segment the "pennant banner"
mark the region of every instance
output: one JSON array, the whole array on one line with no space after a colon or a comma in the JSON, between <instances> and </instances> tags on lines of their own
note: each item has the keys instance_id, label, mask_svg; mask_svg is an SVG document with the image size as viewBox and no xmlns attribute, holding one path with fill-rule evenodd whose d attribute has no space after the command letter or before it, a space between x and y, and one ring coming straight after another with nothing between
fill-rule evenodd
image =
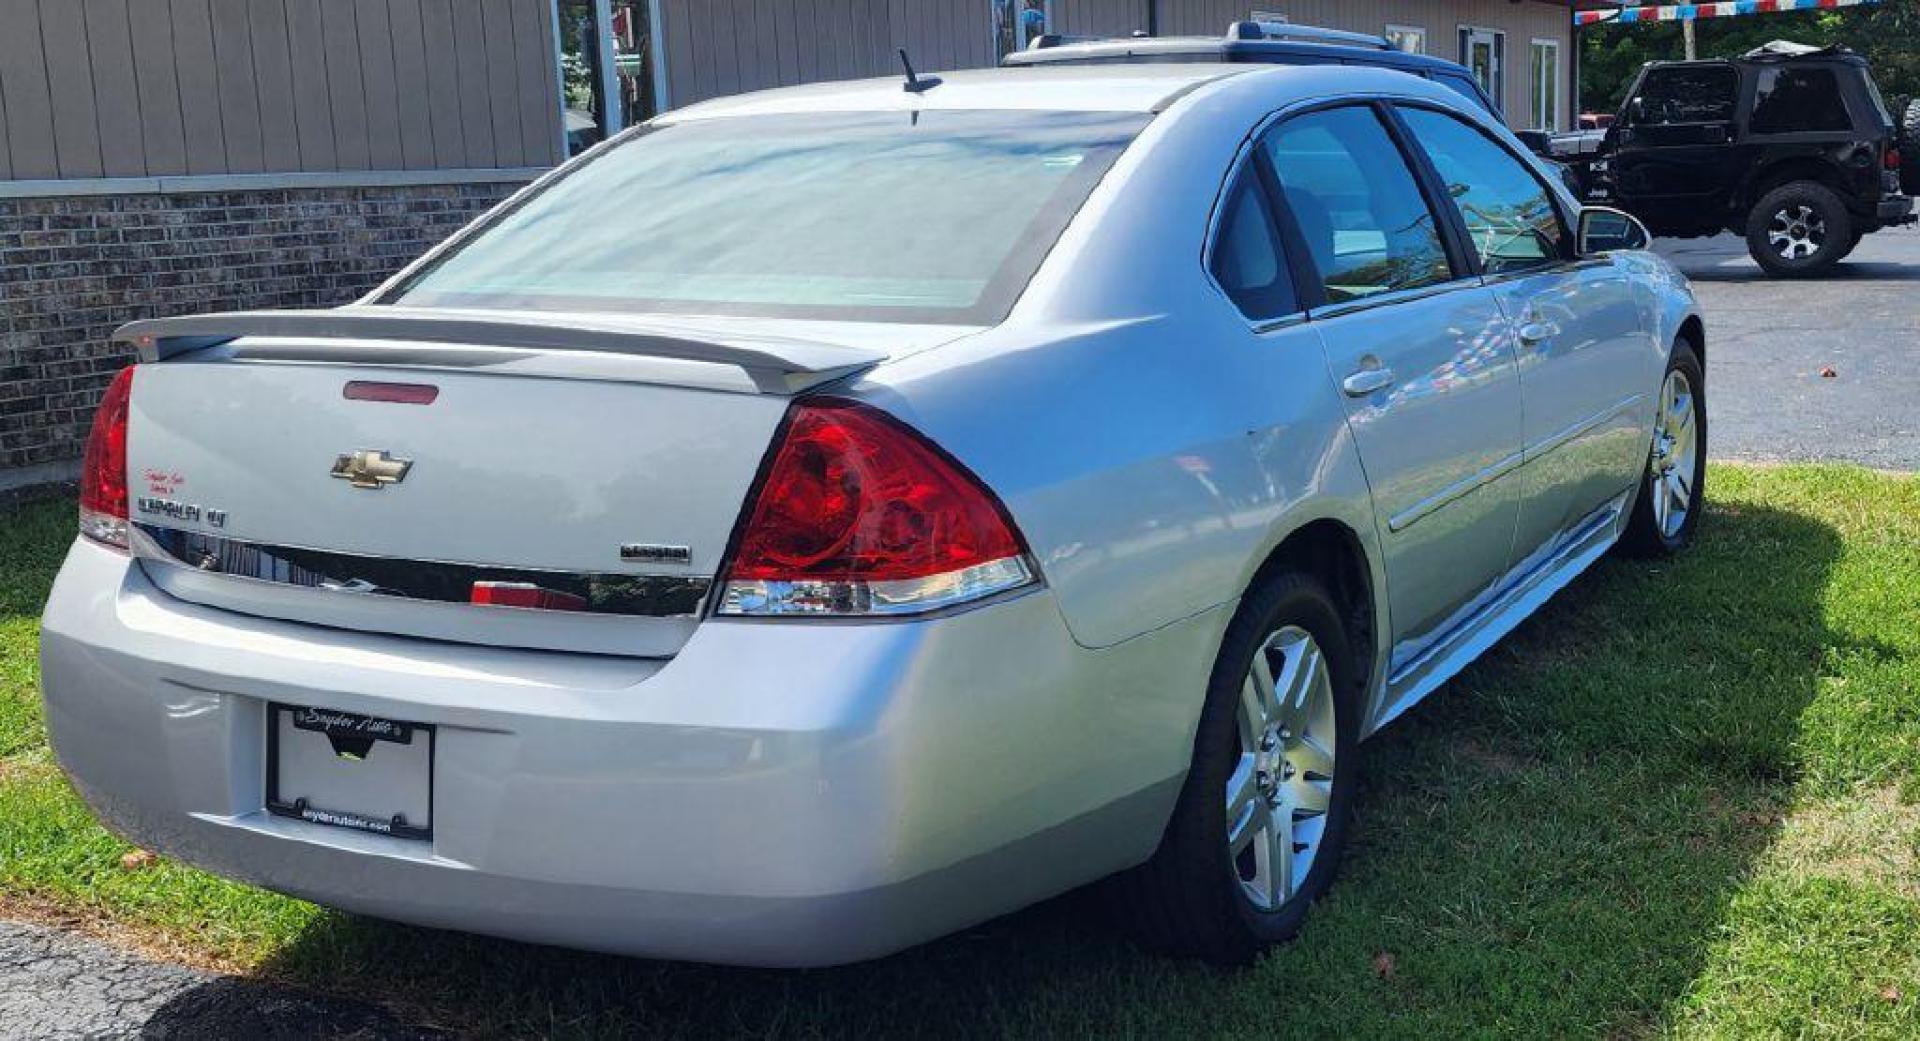
<instances>
[{"instance_id":1,"label":"pennant banner","mask_svg":"<svg viewBox=\"0 0 1920 1041\"><path fill-rule=\"evenodd\" d=\"M1879 0L1721 0L1717 2L1628 7L1619 10L1591 11L1576 11L1573 15L1575 26L1583 26L1604 22L1625 23L1692 20L1701 18L1840 8L1878 4Z\"/></svg>"}]
</instances>

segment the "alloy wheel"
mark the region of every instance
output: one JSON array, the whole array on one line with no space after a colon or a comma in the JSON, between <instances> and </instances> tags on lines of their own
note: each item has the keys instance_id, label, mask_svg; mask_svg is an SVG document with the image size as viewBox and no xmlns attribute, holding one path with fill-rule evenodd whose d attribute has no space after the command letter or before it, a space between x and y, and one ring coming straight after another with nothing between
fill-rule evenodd
<instances>
[{"instance_id":1,"label":"alloy wheel","mask_svg":"<svg viewBox=\"0 0 1920 1041\"><path fill-rule=\"evenodd\" d=\"M1780 257L1790 260L1804 259L1818 252L1827 238L1827 223L1807 204L1796 204L1779 209L1770 220L1767 233L1769 243Z\"/></svg>"},{"instance_id":2,"label":"alloy wheel","mask_svg":"<svg viewBox=\"0 0 1920 1041\"><path fill-rule=\"evenodd\" d=\"M1648 479L1654 518L1662 537L1672 539L1684 528L1691 506L1696 476L1699 441L1695 419L1695 400L1690 380L1678 369L1669 372L1662 389L1659 412L1656 421Z\"/></svg>"},{"instance_id":3,"label":"alloy wheel","mask_svg":"<svg viewBox=\"0 0 1920 1041\"><path fill-rule=\"evenodd\" d=\"M1276 911L1303 886L1324 838L1334 783L1336 736L1336 699L1325 657L1310 633L1290 625L1271 634L1256 653L1243 683L1237 714L1238 758L1226 784L1227 839L1231 863L1245 895L1260 911Z\"/></svg>"}]
</instances>

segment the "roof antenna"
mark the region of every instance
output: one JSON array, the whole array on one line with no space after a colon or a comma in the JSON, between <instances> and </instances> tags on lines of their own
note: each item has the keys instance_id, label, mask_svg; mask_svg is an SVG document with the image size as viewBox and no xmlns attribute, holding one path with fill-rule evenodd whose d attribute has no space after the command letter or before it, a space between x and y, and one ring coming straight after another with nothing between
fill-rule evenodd
<instances>
[{"instance_id":1,"label":"roof antenna","mask_svg":"<svg viewBox=\"0 0 1920 1041\"><path fill-rule=\"evenodd\" d=\"M921 77L916 74L905 48L899 48L898 53L905 70L906 80L903 88L906 92L920 94L941 84L942 80L938 77L933 76Z\"/></svg>"}]
</instances>

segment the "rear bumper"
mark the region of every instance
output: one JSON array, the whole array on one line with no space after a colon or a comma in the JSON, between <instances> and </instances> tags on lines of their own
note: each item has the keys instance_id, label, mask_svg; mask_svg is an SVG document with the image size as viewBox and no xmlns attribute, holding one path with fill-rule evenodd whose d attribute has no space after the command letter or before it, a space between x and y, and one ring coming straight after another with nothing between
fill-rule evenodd
<instances>
[{"instance_id":1,"label":"rear bumper","mask_svg":"<svg viewBox=\"0 0 1920 1041\"><path fill-rule=\"evenodd\" d=\"M904 624L706 623L669 662L516 651L327 630L221 612L166 597L125 557L81 541L71 552L47 607L41 644L48 727L61 763L101 818L135 841L222 874L341 908L421 924L629 954L763 965L824 965L878 956L1029 903L1144 859L1157 841L1186 764L1200 693L1223 620L1218 610L1104 652L1074 645L1047 591L935 620ZM437 725L432 841L414 841L326 827L265 813L264 733L269 700Z\"/></svg>"},{"instance_id":2,"label":"rear bumper","mask_svg":"<svg viewBox=\"0 0 1920 1041\"><path fill-rule=\"evenodd\" d=\"M1914 199L1905 195L1895 195L1882 198L1877 205L1876 214L1881 226L1890 226L1914 223L1917 219L1914 214Z\"/></svg>"}]
</instances>

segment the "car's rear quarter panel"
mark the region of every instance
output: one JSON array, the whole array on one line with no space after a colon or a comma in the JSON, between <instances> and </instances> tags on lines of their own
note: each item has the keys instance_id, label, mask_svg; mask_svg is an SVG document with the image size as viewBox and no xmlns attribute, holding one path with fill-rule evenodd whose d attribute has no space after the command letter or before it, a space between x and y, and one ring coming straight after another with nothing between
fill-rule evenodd
<instances>
[{"instance_id":1,"label":"car's rear quarter panel","mask_svg":"<svg viewBox=\"0 0 1920 1041\"><path fill-rule=\"evenodd\" d=\"M1088 202L1006 325L877 371L857 389L906 416L975 470L1004 498L1029 541L1077 641L1105 647L1237 598L1270 552L1291 530L1326 517L1350 527L1363 546L1374 542L1370 498L1316 334L1305 324L1258 335L1206 275L1202 254L1217 198L1249 132L1278 104L1264 70L1203 87L1156 119ZM1200 675L1186 696L1197 714Z\"/></svg>"}]
</instances>

